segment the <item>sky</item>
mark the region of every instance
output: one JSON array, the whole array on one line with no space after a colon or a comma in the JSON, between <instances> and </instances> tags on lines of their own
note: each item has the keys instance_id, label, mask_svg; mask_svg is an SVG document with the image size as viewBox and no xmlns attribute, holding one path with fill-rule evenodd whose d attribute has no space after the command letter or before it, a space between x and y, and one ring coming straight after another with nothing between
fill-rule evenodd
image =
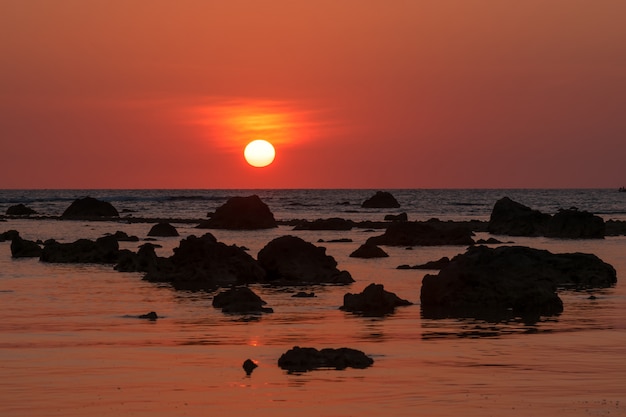
<instances>
[{"instance_id":1,"label":"sky","mask_svg":"<svg viewBox=\"0 0 626 417\"><path fill-rule=\"evenodd\" d=\"M626 2L622 0L266 0L0 0L0 188L165 188L369 188L616 188L626 184ZM274 162L266 168L250 167L243 158L244 145L255 139L269 140L277 150Z\"/></svg>"}]
</instances>

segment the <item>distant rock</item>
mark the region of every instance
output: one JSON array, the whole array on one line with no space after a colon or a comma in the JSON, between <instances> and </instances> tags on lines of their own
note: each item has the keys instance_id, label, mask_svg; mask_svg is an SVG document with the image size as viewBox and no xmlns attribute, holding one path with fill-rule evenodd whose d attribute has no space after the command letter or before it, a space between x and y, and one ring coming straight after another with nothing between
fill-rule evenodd
<instances>
[{"instance_id":1,"label":"distant rock","mask_svg":"<svg viewBox=\"0 0 626 417\"><path fill-rule=\"evenodd\" d=\"M404 222L408 221L408 216L406 212L404 212L399 214L395 215L390 214L385 216L384 219L386 221L393 221Z\"/></svg>"},{"instance_id":2,"label":"distant rock","mask_svg":"<svg viewBox=\"0 0 626 417\"><path fill-rule=\"evenodd\" d=\"M327 219L319 219L312 221L308 221L304 220L295 226L293 230L340 230L344 231L351 230L354 225L353 221L340 218L329 218Z\"/></svg>"},{"instance_id":3,"label":"distant rock","mask_svg":"<svg viewBox=\"0 0 626 417\"><path fill-rule=\"evenodd\" d=\"M488 232L493 234L515 236L543 236L546 230L551 217L549 214L545 214L512 200L508 197L503 197L495 203L494 207L490 216L488 227Z\"/></svg>"},{"instance_id":4,"label":"distant rock","mask_svg":"<svg viewBox=\"0 0 626 417\"><path fill-rule=\"evenodd\" d=\"M28 207L21 203L16 205L11 206L7 209L6 214L12 216L26 216L38 213L33 209Z\"/></svg>"},{"instance_id":5,"label":"distant rock","mask_svg":"<svg viewBox=\"0 0 626 417\"><path fill-rule=\"evenodd\" d=\"M337 270L337 263L333 257L326 254L326 248L316 246L298 237L288 235L277 238L268 243L264 248L260 250L257 257L259 264L267 273L266 281L288 285L315 284L327 283L338 284L346 284L354 282L349 272Z\"/></svg>"},{"instance_id":6,"label":"distant rock","mask_svg":"<svg viewBox=\"0 0 626 417\"><path fill-rule=\"evenodd\" d=\"M476 241L476 244L502 244L503 242L499 240L492 237L491 237L487 239L480 239Z\"/></svg>"},{"instance_id":7,"label":"distant rock","mask_svg":"<svg viewBox=\"0 0 626 417\"><path fill-rule=\"evenodd\" d=\"M213 307L221 309L223 313L238 313L242 314L257 313L272 313L273 309L264 306L268 304L255 293L247 287L235 287L226 290L215 295L212 303Z\"/></svg>"},{"instance_id":8,"label":"distant rock","mask_svg":"<svg viewBox=\"0 0 626 417\"><path fill-rule=\"evenodd\" d=\"M217 208L209 220L203 222L196 227L200 228L228 229L237 230L249 230L275 228L277 224L272 213L267 205L256 195L245 197L232 197L223 205Z\"/></svg>"},{"instance_id":9,"label":"distant rock","mask_svg":"<svg viewBox=\"0 0 626 417\"><path fill-rule=\"evenodd\" d=\"M545 235L547 237L578 239L603 239L606 231L604 220L600 217L586 211L580 211L574 208L560 210L552 216L548 223Z\"/></svg>"},{"instance_id":10,"label":"distant rock","mask_svg":"<svg viewBox=\"0 0 626 417\"><path fill-rule=\"evenodd\" d=\"M398 208L401 206L391 193L383 191L377 191L373 196L363 202L361 206L363 208Z\"/></svg>"},{"instance_id":11,"label":"distant rock","mask_svg":"<svg viewBox=\"0 0 626 417\"><path fill-rule=\"evenodd\" d=\"M90 197L86 197L81 199L76 199L64 212L61 217L63 219L89 219L105 217L119 217L119 213L111 203L103 201Z\"/></svg>"},{"instance_id":12,"label":"distant rock","mask_svg":"<svg viewBox=\"0 0 626 417\"><path fill-rule=\"evenodd\" d=\"M172 267L168 259L158 257L155 252L155 245L150 243L145 243L139 247L137 253L128 250L120 251L115 269L121 272L143 272L151 274L154 276L159 276L163 270Z\"/></svg>"},{"instance_id":13,"label":"distant rock","mask_svg":"<svg viewBox=\"0 0 626 417\"><path fill-rule=\"evenodd\" d=\"M450 260L449 258L444 256L438 260L434 261L430 261L423 264L413 265L415 266L403 265L396 268L398 269L424 269L439 270L443 268L449 264Z\"/></svg>"},{"instance_id":14,"label":"distant rock","mask_svg":"<svg viewBox=\"0 0 626 417\"><path fill-rule=\"evenodd\" d=\"M158 319L159 318L156 312L152 311L151 312L137 316L141 319L146 319L152 321L154 321Z\"/></svg>"},{"instance_id":15,"label":"distant rock","mask_svg":"<svg viewBox=\"0 0 626 417\"><path fill-rule=\"evenodd\" d=\"M331 369L342 370L349 367L361 369L367 368L373 364L374 360L361 351L349 348L341 348L335 349L331 348L327 348L319 350L315 348L294 346L294 347L282 355L278 361L278 366L282 369L292 372L304 372L319 369Z\"/></svg>"},{"instance_id":16,"label":"distant rock","mask_svg":"<svg viewBox=\"0 0 626 417\"><path fill-rule=\"evenodd\" d=\"M10 241L19 236L19 232L16 230L9 230L2 233L0 233L0 242Z\"/></svg>"},{"instance_id":17,"label":"distant rock","mask_svg":"<svg viewBox=\"0 0 626 417\"><path fill-rule=\"evenodd\" d=\"M450 222L442 222L436 219L432 219L426 222L398 222L390 224L383 235L371 237L367 240L367 244L395 246L428 246L451 245L470 245L474 243L472 238L473 233L469 228Z\"/></svg>"},{"instance_id":18,"label":"distant rock","mask_svg":"<svg viewBox=\"0 0 626 417\"><path fill-rule=\"evenodd\" d=\"M18 235L13 237L10 248L11 250L12 257L15 258L38 257L41 256L42 249L36 242L28 240L22 238Z\"/></svg>"},{"instance_id":19,"label":"distant rock","mask_svg":"<svg viewBox=\"0 0 626 417\"><path fill-rule=\"evenodd\" d=\"M57 263L85 263L114 264L118 262L119 256L119 245L114 236L104 236L93 241L88 239L80 239L71 243L59 243L54 241L44 246L40 259L42 262Z\"/></svg>"},{"instance_id":20,"label":"distant rock","mask_svg":"<svg viewBox=\"0 0 626 417\"><path fill-rule=\"evenodd\" d=\"M133 242L138 242L139 238L136 236L130 236L126 233L122 231L117 231L113 234L106 235L109 236L113 236L118 242L122 241Z\"/></svg>"},{"instance_id":21,"label":"distant rock","mask_svg":"<svg viewBox=\"0 0 626 417\"><path fill-rule=\"evenodd\" d=\"M148 233L148 236L155 237L175 237L179 235L176 228L170 224L165 222L161 222L153 226Z\"/></svg>"},{"instance_id":22,"label":"distant rock","mask_svg":"<svg viewBox=\"0 0 626 417\"><path fill-rule=\"evenodd\" d=\"M384 250L377 246L370 243L365 243L358 248L349 255L350 257L359 258L376 258L387 257L389 256Z\"/></svg>"},{"instance_id":23,"label":"distant rock","mask_svg":"<svg viewBox=\"0 0 626 417\"><path fill-rule=\"evenodd\" d=\"M297 298L312 298L316 297L316 296L314 292L308 292L300 291L292 295L292 297Z\"/></svg>"},{"instance_id":24,"label":"distant rock","mask_svg":"<svg viewBox=\"0 0 626 417\"><path fill-rule=\"evenodd\" d=\"M395 294L384 290L383 284L370 284L359 294L346 293L344 296L343 306L339 309L346 311L357 313L369 316L381 316L393 313L398 306L405 306L413 304L406 300L400 298Z\"/></svg>"}]
</instances>

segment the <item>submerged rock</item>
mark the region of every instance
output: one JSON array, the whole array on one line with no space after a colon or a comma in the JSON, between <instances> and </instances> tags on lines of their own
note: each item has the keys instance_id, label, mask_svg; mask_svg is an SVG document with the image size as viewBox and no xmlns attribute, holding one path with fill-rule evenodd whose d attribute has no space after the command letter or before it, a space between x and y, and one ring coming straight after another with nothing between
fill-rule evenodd
<instances>
[{"instance_id":1,"label":"submerged rock","mask_svg":"<svg viewBox=\"0 0 626 417\"><path fill-rule=\"evenodd\" d=\"M358 248L349 255L350 257L361 258L376 258L387 257L389 256L384 250L377 246L370 243L365 243Z\"/></svg>"},{"instance_id":2,"label":"submerged rock","mask_svg":"<svg viewBox=\"0 0 626 417\"><path fill-rule=\"evenodd\" d=\"M326 348L319 350L315 348L295 346L281 356L278 361L278 366L283 369L293 372L304 372L322 368L327 368L341 370L345 369L349 367L361 369L367 368L373 364L374 360L361 351L345 347L336 349L332 348Z\"/></svg>"},{"instance_id":3,"label":"submerged rock","mask_svg":"<svg viewBox=\"0 0 626 417\"><path fill-rule=\"evenodd\" d=\"M119 213L111 203L103 201L90 197L86 197L81 199L76 199L64 212L61 216L62 219L90 219L104 217L119 217Z\"/></svg>"},{"instance_id":4,"label":"submerged rock","mask_svg":"<svg viewBox=\"0 0 626 417\"><path fill-rule=\"evenodd\" d=\"M313 284L327 283L334 284L345 284L354 282L349 272L337 270L337 263L333 257L326 254L326 248L316 246L298 237L288 235L277 238L268 243L264 248L260 250L257 257L259 264L267 273L267 281L288 285Z\"/></svg>"},{"instance_id":5,"label":"submerged rock","mask_svg":"<svg viewBox=\"0 0 626 417\"><path fill-rule=\"evenodd\" d=\"M209 220L203 222L196 227L200 228L228 229L241 230L267 229L277 227L277 224L272 213L267 205L256 195L245 197L232 197L223 205L217 208Z\"/></svg>"},{"instance_id":6,"label":"submerged rock","mask_svg":"<svg viewBox=\"0 0 626 417\"><path fill-rule=\"evenodd\" d=\"M247 287L235 287L224 291L215 295L212 304L214 308L221 308L222 312L229 313L238 313L242 314L253 313L272 313L274 309L264 307L267 303L263 300L255 293Z\"/></svg>"},{"instance_id":7,"label":"submerged rock","mask_svg":"<svg viewBox=\"0 0 626 417\"><path fill-rule=\"evenodd\" d=\"M137 316L141 319L146 319L152 321L154 321L158 319L159 318L156 312L152 311L151 312Z\"/></svg>"},{"instance_id":8,"label":"submerged rock","mask_svg":"<svg viewBox=\"0 0 626 417\"><path fill-rule=\"evenodd\" d=\"M101 263L105 264L109 263L113 264L118 262L119 258L119 245L117 239L112 236L104 236L93 241L88 239L80 239L71 243L61 243L53 241L44 246L40 259L42 262L59 263Z\"/></svg>"},{"instance_id":9,"label":"submerged rock","mask_svg":"<svg viewBox=\"0 0 626 417\"><path fill-rule=\"evenodd\" d=\"M407 306L413 304L406 300L400 298L395 294L391 292L385 291L383 285L379 284L370 284L359 294L346 293L344 296L343 306L339 309L346 311L363 314L369 316L381 316L393 313L398 306Z\"/></svg>"},{"instance_id":10,"label":"submerged rock","mask_svg":"<svg viewBox=\"0 0 626 417\"><path fill-rule=\"evenodd\" d=\"M434 261L429 261L423 264L413 265L415 266L403 265L396 268L398 269L428 269L439 270L443 268L449 264L450 260L449 258L444 256L438 260Z\"/></svg>"},{"instance_id":11,"label":"submerged rock","mask_svg":"<svg viewBox=\"0 0 626 417\"><path fill-rule=\"evenodd\" d=\"M469 228L453 223L443 222L436 219L432 219L426 222L398 222L390 224L383 235L371 237L367 240L368 244L378 245L401 246L428 246L451 245L472 245L474 242L472 238L473 233Z\"/></svg>"},{"instance_id":12,"label":"submerged rock","mask_svg":"<svg viewBox=\"0 0 626 417\"><path fill-rule=\"evenodd\" d=\"M126 233L126 232L121 231L117 231L113 234L109 234L106 236L113 236L118 242L122 241L131 242L138 242L139 238L136 236L131 236Z\"/></svg>"},{"instance_id":13,"label":"submerged rock","mask_svg":"<svg viewBox=\"0 0 626 417\"><path fill-rule=\"evenodd\" d=\"M384 191L377 191L373 196L363 202L361 206L363 208L398 208L401 206L391 193Z\"/></svg>"}]
</instances>

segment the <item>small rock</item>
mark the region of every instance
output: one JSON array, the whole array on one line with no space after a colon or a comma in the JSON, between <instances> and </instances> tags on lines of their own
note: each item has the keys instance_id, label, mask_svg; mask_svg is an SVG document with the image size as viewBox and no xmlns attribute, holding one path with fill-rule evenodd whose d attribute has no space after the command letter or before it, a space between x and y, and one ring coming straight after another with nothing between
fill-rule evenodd
<instances>
[{"instance_id":1,"label":"small rock","mask_svg":"<svg viewBox=\"0 0 626 417\"><path fill-rule=\"evenodd\" d=\"M153 321L159 318L156 312L152 311L151 312L144 314L138 316L138 318L143 319L147 319Z\"/></svg>"},{"instance_id":2,"label":"small rock","mask_svg":"<svg viewBox=\"0 0 626 417\"><path fill-rule=\"evenodd\" d=\"M147 236L170 237L180 236L175 227L168 223L162 223L157 224L152 227Z\"/></svg>"},{"instance_id":3,"label":"small rock","mask_svg":"<svg viewBox=\"0 0 626 417\"><path fill-rule=\"evenodd\" d=\"M246 359L243 364L243 368L248 376L252 375L250 374L259 366L250 359Z\"/></svg>"}]
</instances>

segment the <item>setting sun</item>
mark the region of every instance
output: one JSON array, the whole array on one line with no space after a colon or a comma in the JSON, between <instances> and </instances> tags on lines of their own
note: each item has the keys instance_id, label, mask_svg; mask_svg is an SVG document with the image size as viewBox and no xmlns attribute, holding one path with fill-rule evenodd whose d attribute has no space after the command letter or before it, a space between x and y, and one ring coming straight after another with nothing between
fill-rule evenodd
<instances>
[{"instance_id":1,"label":"setting sun","mask_svg":"<svg viewBox=\"0 0 626 417\"><path fill-rule=\"evenodd\" d=\"M254 140L247 145L244 151L244 156L249 165L256 167L264 167L270 165L274 161L275 155L275 150L272 144L265 140Z\"/></svg>"}]
</instances>

